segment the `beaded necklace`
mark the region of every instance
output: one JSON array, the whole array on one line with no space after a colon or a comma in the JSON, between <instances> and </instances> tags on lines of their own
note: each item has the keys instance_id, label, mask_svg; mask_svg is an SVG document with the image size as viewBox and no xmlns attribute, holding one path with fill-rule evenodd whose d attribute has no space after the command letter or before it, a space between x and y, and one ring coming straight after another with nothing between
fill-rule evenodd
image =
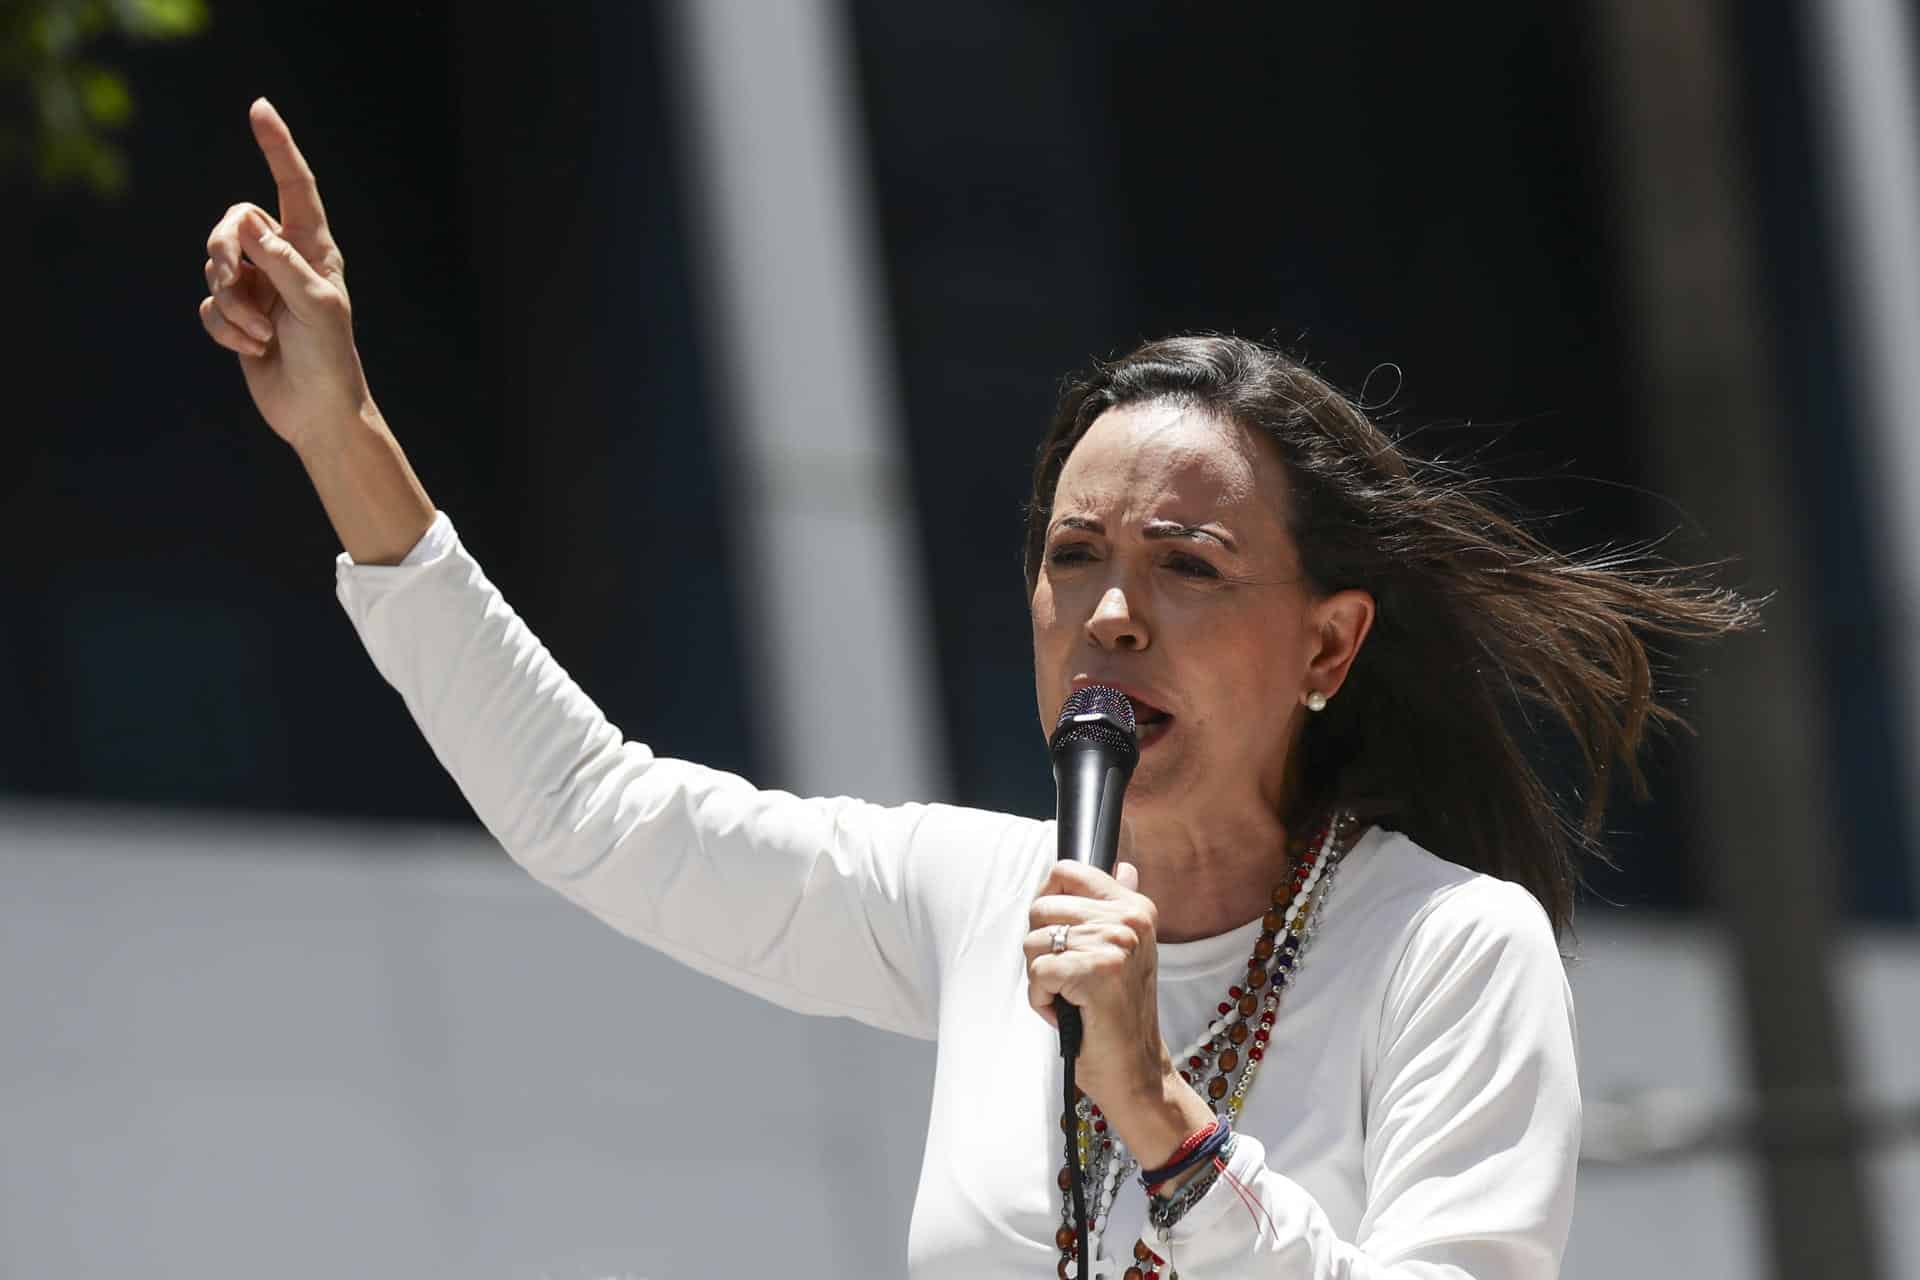
<instances>
[{"instance_id":1,"label":"beaded necklace","mask_svg":"<svg viewBox=\"0 0 1920 1280\"><path fill-rule=\"evenodd\" d=\"M1275 889L1259 935L1250 954L1244 982L1230 986L1206 1032L1174 1058L1181 1076L1230 1121L1237 1118L1267 1047L1283 993L1317 924L1338 863L1352 844L1358 825L1351 814L1337 813L1314 830L1301 851L1312 850L1312 857L1296 857L1291 877ZM1085 1187L1090 1247L1103 1228L1122 1179L1138 1167L1137 1159L1111 1131L1098 1106L1082 1093L1076 1102L1076 1140ZM1061 1280L1086 1274L1074 1266L1078 1240L1072 1219L1070 1170L1064 1158L1056 1181L1062 1192L1061 1225L1056 1235ZM1125 1271L1123 1280L1162 1280L1159 1258L1141 1242L1135 1242L1134 1264ZM1178 1280L1177 1273L1168 1270L1164 1280Z\"/></svg>"}]
</instances>

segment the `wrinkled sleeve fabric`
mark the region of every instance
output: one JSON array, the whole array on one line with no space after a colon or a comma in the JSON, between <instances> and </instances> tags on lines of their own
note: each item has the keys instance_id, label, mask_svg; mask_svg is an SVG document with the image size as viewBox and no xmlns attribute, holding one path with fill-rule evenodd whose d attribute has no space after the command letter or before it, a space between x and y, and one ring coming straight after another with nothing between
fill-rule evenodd
<instances>
[{"instance_id":1,"label":"wrinkled sleeve fabric","mask_svg":"<svg viewBox=\"0 0 1920 1280\"><path fill-rule=\"evenodd\" d=\"M919 1038L934 1037L941 975L971 935L994 883L993 865L1015 855L1032 822L1007 815L929 805L880 806L845 797L808 799L755 787L738 776L663 756L622 735L529 630L459 541L448 516L438 511L432 526L398 566L357 565L344 553L336 559L336 593L378 670L402 698L428 743L490 833L531 874L617 929L710 976L800 1012L839 1015Z\"/></svg>"},{"instance_id":2,"label":"wrinkled sleeve fabric","mask_svg":"<svg viewBox=\"0 0 1920 1280\"><path fill-rule=\"evenodd\" d=\"M1312 1280L1537 1280L1557 1276L1571 1217L1581 1117L1571 993L1550 925L1532 896L1512 883L1481 877L1441 893L1411 924L1382 998L1363 1118L1367 1208L1353 1240L1340 1239L1308 1191L1266 1165L1265 1149L1248 1135L1238 1137L1228 1170L1164 1241L1182 1280L1268 1277Z\"/></svg>"}]
</instances>

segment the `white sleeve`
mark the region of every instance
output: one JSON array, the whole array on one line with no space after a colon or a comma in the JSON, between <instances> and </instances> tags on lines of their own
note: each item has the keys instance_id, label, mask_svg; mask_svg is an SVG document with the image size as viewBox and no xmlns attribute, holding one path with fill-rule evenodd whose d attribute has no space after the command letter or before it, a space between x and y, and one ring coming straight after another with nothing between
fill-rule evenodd
<instances>
[{"instance_id":1,"label":"white sleeve","mask_svg":"<svg viewBox=\"0 0 1920 1280\"><path fill-rule=\"evenodd\" d=\"M1172 1230L1164 1245L1183 1280L1257 1276L1325 1280L1544 1280L1557 1275L1571 1217L1581 1123L1571 993L1547 917L1526 890L1483 877L1443 894L1416 919L1387 990L1363 1120L1367 1206L1353 1242L1338 1238L1322 1209L1301 1185L1266 1167L1262 1144L1240 1134L1227 1172Z\"/></svg>"},{"instance_id":2,"label":"white sleeve","mask_svg":"<svg viewBox=\"0 0 1920 1280\"><path fill-rule=\"evenodd\" d=\"M531 874L620 930L711 976L801 1012L843 1015L920 1038L934 1037L941 976L971 937L989 900L1017 881L1040 824L1013 816L931 805L879 806L848 798L810 799L756 788L735 775L656 755L646 744L626 740L533 635L465 550L443 512L402 564L376 567L337 557L337 594L380 674L399 692L435 754L494 837Z\"/></svg>"},{"instance_id":3,"label":"white sleeve","mask_svg":"<svg viewBox=\"0 0 1920 1280\"><path fill-rule=\"evenodd\" d=\"M449 517L442 511L436 509L434 519L420 539L399 563L400 567L411 567L430 563L450 551L457 540ZM339 559L344 565L352 566L354 562L344 552Z\"/></svg>"}]
</instances>

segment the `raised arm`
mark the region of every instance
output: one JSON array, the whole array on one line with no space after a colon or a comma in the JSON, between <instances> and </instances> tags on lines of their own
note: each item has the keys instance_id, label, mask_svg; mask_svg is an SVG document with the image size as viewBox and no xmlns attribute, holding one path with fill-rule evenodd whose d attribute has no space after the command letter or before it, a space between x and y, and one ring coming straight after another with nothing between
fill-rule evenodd
<instances>
[{"instance_id":1,"label":"raised arm","mask_svg":"<svg viewBox=\"0 0 1920 1280\"><path fill-rule=\"evenodd\" d=\"M376 666L401 696L430 746L492 834L530 873L617 928L703 972L798 1011L842 1015L914 1036L933 1036L942 971L971 935L983 903L1029 887L1025 870L1041 825L1003 815L920 806L881 807L850 799L809 799L756 788L741 778L659 755L612 725L515 613L460 544L449 517L436 511L372 400L354 345L343 259L330 231L313 175L278 114L262 99L250 111L252 128L276 182L280 217L248 203L230 208L209 237L202 321L214 341L237 354L256 407L303 462L346 552L337 565L337 593Z\"/></svg>"},{"instance_id":2,"label":"raised arm","mask_svg":"<svg viewBox=\"0 0 1920 1280\"><path fill-rule=\"evenodd\" d=\"M356 349L342 253L332 235L313 173L277 111L263 98L253 102L249 115L252 131L275 182L279 217L250 202L228 208L208 238L205 272L209 293L199 305L201 320L212 340L237 354L253 401L268 424L298 455L345 550L357 564L396 565L434 519L434 507L371 396Z\"/></svg>"}]
</instances>

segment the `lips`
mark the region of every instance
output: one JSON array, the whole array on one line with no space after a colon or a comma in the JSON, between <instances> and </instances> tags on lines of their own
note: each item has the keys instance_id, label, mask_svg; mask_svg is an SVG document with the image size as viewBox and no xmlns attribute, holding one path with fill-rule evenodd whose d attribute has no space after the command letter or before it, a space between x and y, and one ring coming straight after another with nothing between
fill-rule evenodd
<instances>
[{"instance_id":1,"label":"lips","mask_svg":"<svg viewBox=\"0 0 1920 1280\"><path fill-rule=\"evenodd\" d=\"M1144 729L1147 725L1165 722L1171 719L1170 713L1136 696L1128 695L1128 700L1132 707L1137 725Z\"/></svg>"}]
</instances>

